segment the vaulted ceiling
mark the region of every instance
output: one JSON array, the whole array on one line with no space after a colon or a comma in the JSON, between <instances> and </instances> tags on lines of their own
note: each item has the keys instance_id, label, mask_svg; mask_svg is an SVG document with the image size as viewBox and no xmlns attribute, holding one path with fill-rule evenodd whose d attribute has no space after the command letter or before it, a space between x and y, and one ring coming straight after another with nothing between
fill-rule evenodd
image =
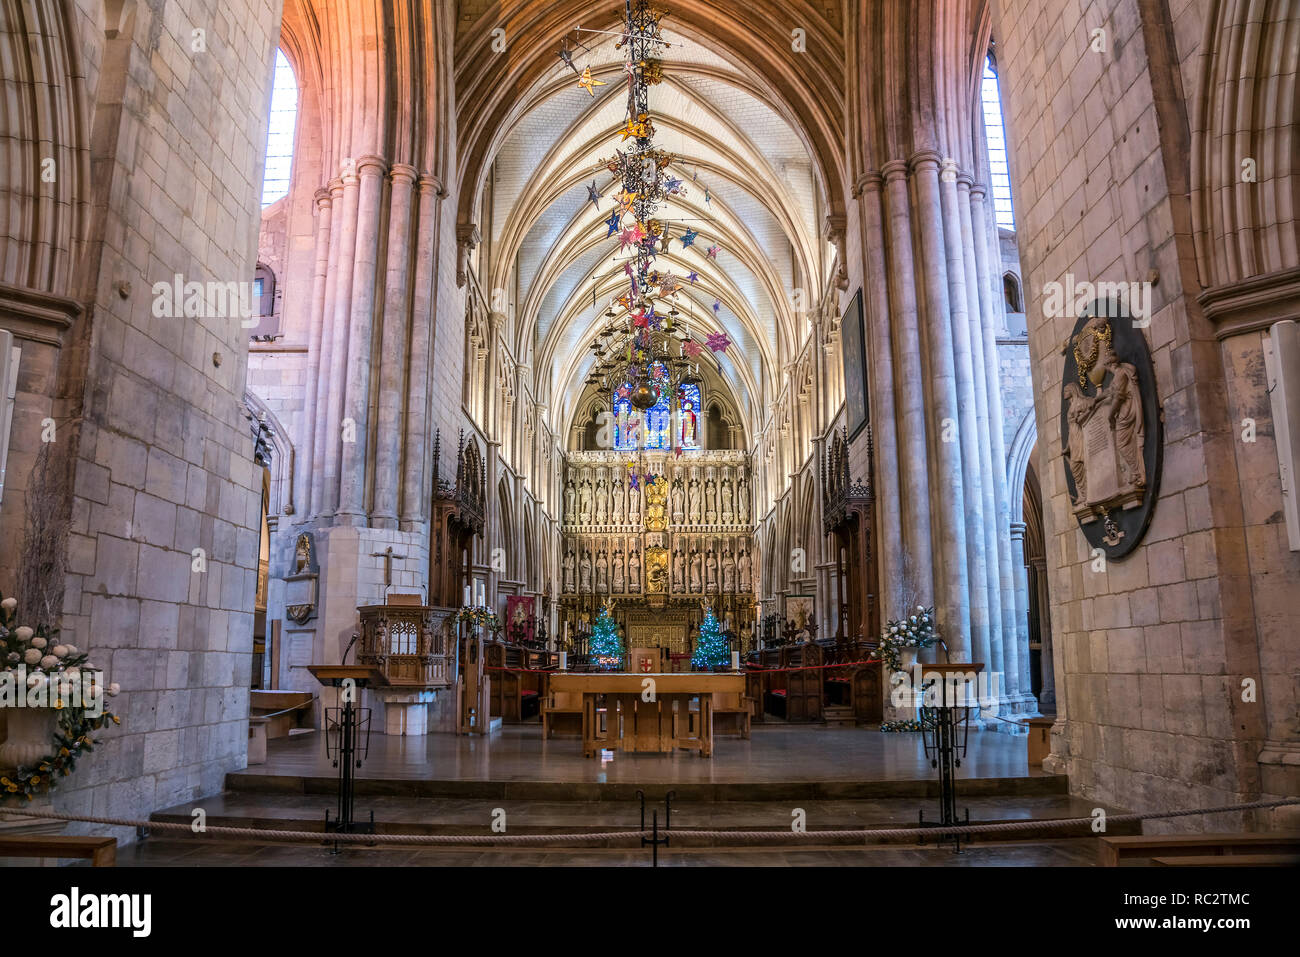
<instances>
[{"instance_id":1,"label":"vaulted ceiling","mask_svg":"<svg viewBox=\"0 0 1300 957\"><path fill-rule=\"evenodd\" d=\"M699 277L677 296L677 306L695 338L722 331L734 344L718 357L722 374L752 431L808 329L807 309L823 287L833 262L820 225L826 216L824 176L808 146L809 135L789 120L790 109L775 101L768 81L751 67L690 32L674 30L672 18L665 19L664 81L649 91L656 145L679 156L674 174L686 182L687 191L659 211L673 238L656 263L684 280L694 271ZM485 289L507 289L514 307L513 350L521 360L531 355L537 395L549 399L554 428L566 427L593 359L589 346L612 299L627 289L617 238L609 237L605 222L613 208L614 176L603 167L619 144L619 132L626 122L626 85L621 51L614 49L615 35L579 34L591 52L573 48L575 64L606 83L593 96L577 85L575 73L552 54L553 67L542 71L515 105L511 120L492 157L483 219L486 229ZM693 246L684 249L679 237L689 227L700 234ZM598 206L587 198L592 181L602 197ZM720 249L715 260L706 254L715 243Z\"/></svg>"}]
</instances>

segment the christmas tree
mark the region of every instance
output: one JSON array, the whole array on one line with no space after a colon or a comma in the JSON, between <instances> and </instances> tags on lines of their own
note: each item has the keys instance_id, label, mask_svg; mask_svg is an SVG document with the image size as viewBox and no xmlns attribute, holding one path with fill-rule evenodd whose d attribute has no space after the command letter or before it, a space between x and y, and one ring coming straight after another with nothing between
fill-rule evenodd
<instances>
[{"instance_id":1,"label":"christmas tree","mask_svg":"<svg viewBox=\"0 0 1300 957\"><path fill-rule=\"evenodd\" d=\"M692 658L692 666L698 669L706 669L723 666L729 663L730 652L728 644L722 633L718 622L711 608L706 607L704 619L700 626L699 635Z\"/></svg>"},{"instance_id":2,"label":"christmas tree","mask_svg":"<svg viewBox=\"0 0 1300 957\"><path fill-rule=\"evenodd\" d=\"M615 670L621 665L623 650L618 632L618 628L611 615L613 605L611 601L605 605L594 625L589 647L594 662L609 670Z\"/></svg>"}]
</instances>

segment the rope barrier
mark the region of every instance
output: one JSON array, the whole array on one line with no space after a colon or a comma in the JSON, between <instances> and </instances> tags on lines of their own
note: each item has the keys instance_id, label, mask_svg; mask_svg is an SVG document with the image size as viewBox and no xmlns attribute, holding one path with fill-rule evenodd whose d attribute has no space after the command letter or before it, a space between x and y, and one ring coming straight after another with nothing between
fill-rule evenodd
<instances>
[{"instance_id":1,"label":"rope barrier","mask_svg":"<svg viewBox=\"0 0 1300 957\"><path fill-rule=\"evenodd\" d=\"M0 810L0 812L42 819L142 828L153 831L181 833L193 837L255 838L266 841L309 841L313 843L345 843L375 845L464 845L473 844L532 845L640 839L649 829L581 833L513 835L503 834L462 835L377 834L350 834L220 826L206 827L197 833L190 824L67 814L49 811ZM866 844L873 839L926 838L955 834L1014 833L1093 825L1093 817L929 827L812 830L796 831L792 829L758 830L672 829L672 836L757 841L796 839L860 839ZM1300 805L1300 798L1171 811L1106 815L1106 825L1263 809Z\"/></svg>"},{"instance_id":2,"label":"rope barrier","mask_svg":"<svg viewBox=\"0 0 1300 957\"><path fill-rule=\"evenodd\" d=\"M865 659L852 662L806 666L767 668L746 665L742 667L741 674L767 674L785 672L813 670L823 670L853 667L871 664L880 663L881 659ZM513 668L502 666L485 666L485 670L507 672L515 674L567 674L580 672L562 671L555 669L535 669Z\"/></svg>"}]
</instances>

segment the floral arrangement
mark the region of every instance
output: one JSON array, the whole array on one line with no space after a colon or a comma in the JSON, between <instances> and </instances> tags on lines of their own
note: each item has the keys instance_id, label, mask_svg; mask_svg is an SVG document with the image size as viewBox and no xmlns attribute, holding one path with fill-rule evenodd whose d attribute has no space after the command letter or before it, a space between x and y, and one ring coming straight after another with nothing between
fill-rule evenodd
<instances>
[{"instance_id":1,"label":"floral arrangement","mask_svg":"<svg viewBox=\"0 0 1300 957\"><path fill-rule=\"evenodd\" d=\"M934 725L933 720L924 721L913 719L906 719L902 720L882 722L879 729L882 732L917 732L932 729Z\"/></svg>"},{"instance_id":2,"label":"floral arrangement","mask_svg":"<svg viewBox=\"0 0 1300 957\"><path fill-rule=\"evenodd\" d=\"M475 607L465 606L457 613L457 623L468 623L478 627L486 627L489 631L496 632L500 630L500 622L497 615L486 607L480 606Z\"/></svg>"},{"instance_id":3,"label":"floral arrangement","mask_svg":"<svg viewBox=\"0 0 1300 957\"><path fill-rule=\"evenodd\" d=\"M54 694L52 706L59 714L50 752L32 764L18 767L11 776L0 776L0 799L17 794L31 801L35 794L54 788L58 778L71 774L80 755L93 751L94 740L90 735L110 722L120 725L120 719L107 709L96 715L89 714L83 701L65 701L63 695L71 688L80 688L82 671L95 674L99 671L75 645L56 643L57 629L50 631L43 627L17 626L17 599L11 597L0 600L0 673L25 677L25 690L30 701L32 695ZM105 688L108 695L116 696L121 688L114 682Z\"/></svg>"},{"instance_id":4,"label":"floral arrangement","mask_svg":"<svg viewBox=\"0 0 1300 957\"><path fill-rule=\"evenodd\" d=\"M879 651L881 658L891 673L902 670L900 650L904 648L925 648L935 644L940 638L935 628L934 609L917 604L914 614L907 618L888 621L882 634Z\"/></svg>"}]
</instances>

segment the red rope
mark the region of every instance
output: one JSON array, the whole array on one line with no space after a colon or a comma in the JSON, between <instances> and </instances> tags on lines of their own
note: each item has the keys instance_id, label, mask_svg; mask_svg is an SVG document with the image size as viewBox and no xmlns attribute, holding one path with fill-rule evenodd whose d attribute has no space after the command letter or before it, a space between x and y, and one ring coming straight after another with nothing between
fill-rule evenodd
<instances>
[{"instance_id":1,"label":"red rope","mask_svg":"<svg viewBox=\"0 0 1300 957\"><path fill-rule=\"evenodd\" d=\"M764 674L808 670L821 670L852 667L871 664L880 663L881 659L866 659L853 662L807 666L803 666L779 668L760 668L752 666L745 666L742 673L747 674ZM518 674L562 674L571 672L562 672L557 669L533 669L511 668L500 666L484 666L486 670L501 671Z\"/></svg>"}]
</instances>

